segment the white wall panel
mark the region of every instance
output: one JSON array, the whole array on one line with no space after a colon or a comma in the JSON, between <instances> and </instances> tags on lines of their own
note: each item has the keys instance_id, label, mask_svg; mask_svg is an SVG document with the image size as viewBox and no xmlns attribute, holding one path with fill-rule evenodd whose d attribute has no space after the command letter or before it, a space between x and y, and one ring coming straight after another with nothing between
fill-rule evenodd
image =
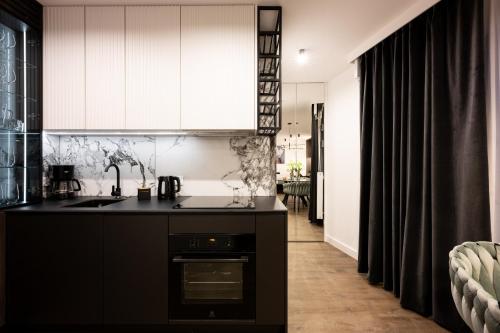
<instances>
[{"instance_id":1,"label":"white wall panel","mask_svg":"<svg viewBox=\"0 0 500 333\"><path fill-rule=\"evenodd\" d=\"M84 7L44 7L43 52L43 125L45 129L85 129L85 64L84 11Z\"/></svg>"},{"instance_id":2,"label":"white wall panel","mask_svg":"<svg viewBox=\"0 0 500 333\"><path fill-rule=\"evenodd\" d=\"M487 43L486 42L487 50L486 54L488 58L486 62L487 84L487 108L488 140L488 158L490 201L490 207L492 240L495 242L500 242L500 144L500 3L496 0L488 0L484 2L486 14L485 19L488 28L486 33Z\"/></svg>"},{"instance_id":3,"label":"white wall panel","mask_svg":"<svg viewBox=\"0 0 500 333\"><path fill-rule=\"evenodd\" d=\"M327 102L325 109L325 215L324 223L325 233L325 240L357 260L359 231L359 200L360 178L360 113L359 96L360 92L359 81L354 75L356 64L351 64L349 68L328 82Z\"/></svg>"},{"instance_id":4,"label":"white wall panel","mask_svg":"<svg viewBox=\"0 0 500 333\"><path fill-rule=\"evenodd\" d=\"M256 108L255 103L256 96L255 71L255 6L247 5L245 6L182 6L181 11L181 128L186 129L255 129Z\"/></svg>"},{"instance_id":5,"label":"white wall panel","mask_svg":"<svg viewBox=\"0 0 500 333\"><path fill-rule=\"evenodd\" d=\"M85 18L86 25L85 32L86 46L85 50L86 66L86 129L125 129L125 116L125 8L121 6L111 7L101 7L86 7Z\"/></svg>"},{"instance_id":6,"label":"white wall panel","mask_svg":"<svg viewBox=\"0 0 500 333\"><path fill-rule=\"evenodd\" d=\"M180 129L180 6L131 6L126 8L126 129Z\"/></svg>"}]
</instances>

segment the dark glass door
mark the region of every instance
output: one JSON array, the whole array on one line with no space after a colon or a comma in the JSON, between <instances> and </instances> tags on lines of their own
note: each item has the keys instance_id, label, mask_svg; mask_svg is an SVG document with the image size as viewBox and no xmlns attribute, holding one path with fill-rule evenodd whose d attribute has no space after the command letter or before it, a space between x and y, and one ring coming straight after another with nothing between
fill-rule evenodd
<instances>
[{"instance_id":1,"label":"dark glass door","mask_svg":"<svg viewBox=\"0 0 500 333\"><path fill-rule=\"evenodd\" d=\"M176 255L171 258L170 283L170 319L193 320L225 320L229 319L242 320L255 319L255 254L219 254L213 253L209 255L203 254Z\"/></svg>"},{"instance_id":2,"label":"dark glass door","mask_svg":"<svg viewBox=\"0 0 500 333\"><path fill-rule=\"evenodd\" d=\"M208 262L203 260L200 262L192 262L183 264L183 303L200 304L206 302L239 303L243 303L243 263L237 262Z\"/></svg>"},{"instance_id":3,"label":"dark glass door","mask_svg":"<svg viewBox=\"0 0 500 333\"><path fill-rule=\"evenodd\" d=\"M40 32L31 28L25 23L0 9L0 208L36 201L41 198L41 176L40 172L41 162L41 106L40 102L41 96L40 82L41 68L41 39Z\"/></svg>"}]
</instances>

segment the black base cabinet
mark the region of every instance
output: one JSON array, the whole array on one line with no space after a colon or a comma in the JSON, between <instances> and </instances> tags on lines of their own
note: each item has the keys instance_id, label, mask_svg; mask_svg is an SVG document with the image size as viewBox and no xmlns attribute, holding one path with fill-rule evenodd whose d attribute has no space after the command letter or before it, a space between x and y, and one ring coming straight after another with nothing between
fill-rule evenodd
<instances>
[{"instance_id":1,"label":"black base cabinet","mask_svg":"<svg viewBox=\"0 0 500 333\"><path fill-rule=\"evenodd\" d=\"M274 214L252 214L239 216L206 214L186 215L146 214L41 213L6 213L5 223L6 283L6 326L0 328L0 332L126 332L213 333L235 332L272 333L287 332L287 248L286 213ZM255 233L256 304L255 321L188 321L181 323L169 320L169 233L192 233L195 225L202 226L200 233L225 233L228 227L227 233Z\"/></svg>"},{"instance_id":2,"label":"black base cabinet","mask_svg":"<svg viewBox=\"0 0 500 333\"><path fill-rule=\"evenodd\" d=\"M273 214L265 214L256 216L256 236L257 270L256 285L257 292L256 299L257 303L256 310L256 323L259 325L284 325L287 321L287 239L286 219L286 216Z\"/></svg>"},{"instance_id":3,"label":"black base cabinet","mask_svg":"<svg viewBox=\"0 0 500 333\"><path fill-rule=\"evenodd\" d=\"M7 236L6 245L6 322L10 324L33 325L66 325L81 324L88 325L102 323L103 305L102 299L103 287L103 246L102 217L98 215L40 214L11 215L7 219L6 232Z\"/></svg>"},{"instance_id":4,"label":"black base cabinet","mask_svg":"<svg viewBox=\"0 0 500 333\"><path fill-rule=\"evenodd\" d=\"M103 222L104 246L104 323L113 325L168 324L168 216L156 215L147 216L141 215L106 215Z\"/></svg>"}]
</instances>

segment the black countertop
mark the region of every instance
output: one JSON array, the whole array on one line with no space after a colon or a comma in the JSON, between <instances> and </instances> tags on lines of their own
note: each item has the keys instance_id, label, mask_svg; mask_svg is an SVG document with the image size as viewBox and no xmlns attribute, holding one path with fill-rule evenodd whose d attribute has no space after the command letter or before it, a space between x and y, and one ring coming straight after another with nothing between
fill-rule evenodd
<instances>
[{"instance_id":1,"label":"black countertop","mask_svg":"<svg viewBox=\"0 0 500 333\"><path fill-rule=\"evenodd\" d=\"M97 199L112 199L112 197L98 197L82 196L74 199L57 201L51 200L44 200L43 202L27 206L19 207L5 210L6 213L81 213L106 213L119 214L123 213L158 214L166 214L221 213L248 214L257 213L286 213L287 209L279 199L275 196L269 197L265 196L255 197L255 208L240 208L236 209L226 208L214 208L178 209L172 208L177 204L191 197L178 197L175 201L167 200L158 200L155 196L150 200L143 200L139 201L136 197L130 197L120 202L97 208L81 207L64 207L69 205L76 204L83 201ZM229 196L228 200L232 199Z\"/></svg>"}]
</instances>

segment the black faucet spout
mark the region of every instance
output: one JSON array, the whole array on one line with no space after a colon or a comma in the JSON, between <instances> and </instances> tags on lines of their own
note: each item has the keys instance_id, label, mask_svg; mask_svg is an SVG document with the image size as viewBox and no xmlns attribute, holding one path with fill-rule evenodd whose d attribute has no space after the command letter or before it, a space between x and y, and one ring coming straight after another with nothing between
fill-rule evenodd
<instances>
[{"instance_id":1,"label":"black faucet spout","mask_svg":"<svg viewBox=\"0 0 500 333\"><path fill-rule=\"evenodd\" d=\"M115 163L111 163L106 167L104 171L107 172L112 167L114 167L116 171L116 189L114 185L112 187L111 195L117 197L121 196L120 179L120 172L119 168Z\"/></svg>"}]
</instances>

